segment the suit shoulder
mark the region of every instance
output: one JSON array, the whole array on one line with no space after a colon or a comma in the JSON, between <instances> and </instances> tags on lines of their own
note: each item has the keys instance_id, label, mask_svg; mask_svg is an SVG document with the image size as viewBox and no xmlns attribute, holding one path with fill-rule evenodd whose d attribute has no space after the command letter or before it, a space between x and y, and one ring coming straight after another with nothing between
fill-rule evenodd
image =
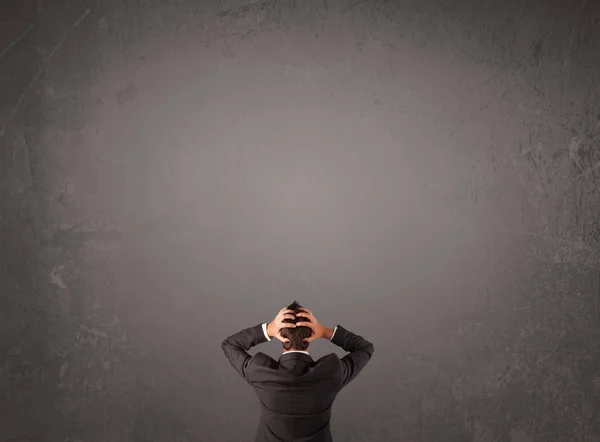
<instances>
[{"instance_id":1,"label":"suit shoulder","mask_svg":"<svg viewBox=\"0 0 600 442\"><path fill-rule=\"evenodd\" d=\"M253 357L256 361L263 360L266 358L269 358L270 360L270 357L264 353L260 352L257 352Z\"/></svg>"},{"instance_id":2,"label":"suit shoulder","mask_svg":"<svg viewBox=\"0 0 600 442\"><path fill-rule=\"evenodd\" d=\"M253 357L253 362L258 365L263 366L271 366L275 363L274 359L264 353L260 352L257 352Z\"/></svg>"},{"instance_id":3,"label":"suit shoulder","mask_svg":"<svg viewBox=\"0 0 600 442\"><path fill-rule=\"evenodd\" d=\"M339 356L335 353L331 353L326 355L319 359L318 364L324 366L328 367L336 372L339 371L341 365L341 361Z\"/></svg>"},{"instance_id":4,"label":"suit shoulder","mask_svg":"<svg viewBox=\"0 0 600 442\"><path fill-rule=\"evenodd\" d=\"M334 353L330 353L330 354L325 355L318 359L317 363L325 364L329 364L333 363L336 364L339 360L339 359L338 355Z\"/></svg>"}]
</instances>

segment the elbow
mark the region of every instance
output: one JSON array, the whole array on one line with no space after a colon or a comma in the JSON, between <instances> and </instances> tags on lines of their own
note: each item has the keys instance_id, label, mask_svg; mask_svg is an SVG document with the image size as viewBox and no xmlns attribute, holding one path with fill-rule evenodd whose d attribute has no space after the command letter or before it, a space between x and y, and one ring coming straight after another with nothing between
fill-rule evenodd
<instances>
[{"instance_id":1,"label":"elbow","mask_svg":"<svg viewBox=\"0 0 600 442\"><path fill-rule=\"evenodd\" d=\"M370 359L373 355L374 353L374 346L372 343L366 349L368 354Z\"/></svg>"}]
</instances>

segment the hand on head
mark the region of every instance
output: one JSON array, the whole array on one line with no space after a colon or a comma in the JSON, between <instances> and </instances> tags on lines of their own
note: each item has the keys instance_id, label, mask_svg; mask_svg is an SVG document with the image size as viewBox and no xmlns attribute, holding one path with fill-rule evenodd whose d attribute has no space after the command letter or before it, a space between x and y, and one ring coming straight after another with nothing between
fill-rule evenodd
<instances>
[{"instance_id":1,"label":"hand on head","mask_svg":"<svg viewBox=\"0 0 600 442\"><path fill-rule=\"evenodd\" d=\"M301 308L300 312L296 313L296 317L301 317L305 318L305 319L295 324L297 327L304 326L309 328L313 331L310 337L304 339L305 342L310 342L323 336L323 328L312 313L311 311L305 308Z\"/></svg>"},{"instance_id":2,"label":"hand on head","mask_svg":"<svg viewBox=\"0 0 600 442\"><path fill-rule=\"evenodd\" d=\"M272 336L285 343L290 342L290 339L282 336L281 331L286 328L307 327L312 331L311 335L303 340L308 343L316 339L323 337L323 328L309 309L301 307L295 312L294 310L287 308L280 310L274 320L269 324L267 329L269 336Z\"/></svg>"},{"instance_id":3,"label":"hand on head","mask_svg":"<svg viewBox=\"0 0 600 442\"><path fill-rule=\"evenodd\" d=\"M291 341L287 338L284 338L281 334L281 330L284 328L295 328L296 324L293 322L283 322L287 319L295 320L294 311L286 308L282 308L277 315L273 321L269 325L268 323L267 331L269 335L274 337L283 342L287 342Z\"/></svg>"}]
</instances>

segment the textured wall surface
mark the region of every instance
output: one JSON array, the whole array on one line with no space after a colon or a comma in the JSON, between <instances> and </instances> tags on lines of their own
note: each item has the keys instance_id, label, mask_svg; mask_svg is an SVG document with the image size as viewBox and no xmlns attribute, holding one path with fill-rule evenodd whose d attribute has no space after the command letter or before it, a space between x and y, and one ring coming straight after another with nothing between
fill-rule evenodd
<instances>
[{"instance_id":1,"label":"textured wall surface","mask_svg":"<svg viewBox=\"0 0 600 442\"><path fill-rule=\"evenodd\" d=\"M185 0L91 1L25 0L0 4L0 442L251 441L260 414L257 398L224 358L219 344L229 334L273 318L278 310L296 298L328 326L339 324L373 341L378 351L364 372L337 397L331 428L337 441L599 442L600 402L600 10L594 1L375 1L287 0L206 2ZM314 358L336 350L327 342L316 342L311 350ZM282 347L273 341L256 349L277 357Z\"/></svg>"}]
</instances>

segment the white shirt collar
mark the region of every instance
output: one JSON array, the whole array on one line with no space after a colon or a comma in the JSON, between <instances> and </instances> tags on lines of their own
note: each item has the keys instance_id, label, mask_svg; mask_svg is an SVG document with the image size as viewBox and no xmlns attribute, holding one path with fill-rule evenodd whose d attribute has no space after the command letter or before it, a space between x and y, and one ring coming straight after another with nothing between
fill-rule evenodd
<instances>
[{"instance_id":1,"label":"white shirt collar","mask_svg":"<svg viewBox=\"0 0 600 442\"><path fill-rule=\"evenodd\" d=\"M308 355L310 354L306 351L301 351L293 350L289 350L291 351L287 351L282 354L295 353L302 353Z\"/></svg>"}]
</instances>

